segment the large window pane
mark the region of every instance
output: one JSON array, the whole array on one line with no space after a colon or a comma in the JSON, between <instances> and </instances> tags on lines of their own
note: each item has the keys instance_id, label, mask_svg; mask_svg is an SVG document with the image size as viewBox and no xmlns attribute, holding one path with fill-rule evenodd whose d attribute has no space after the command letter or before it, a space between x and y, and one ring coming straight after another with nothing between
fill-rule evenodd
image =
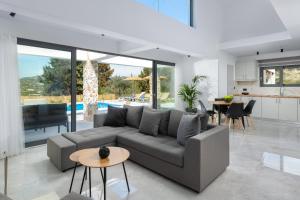
<instances>
[{"instance_id":1,"label":"large window pane","mask_svg":"<svg viewBox=\"0 0 300 200\"><path fill-rule=\"evenodd\" d=\"M175 106L175 87L174 89L175 81L174 82L175 74L175 67L173 66L164 65L158 64L157 67L157 102L158 108L164 109L165 108L174 108Z\"/></svg>"},{"instance_id":2,"label":"large window pane","mask_svg":"<svg viewBox=\"0 0 300 200\"><path fill-rule=\"evenodd\" d=\"M293 67L287 67L283 69L283 84L286 85L299 85L300 83L300 66L297 66Z\"/></svg>"},{"instance_id":3,"label":"large window pane","mask_svg":"<svg viewBox=\"0 0 300 200\"><path fill-rule=\"evenodd\" d=\"M281 75L280 77L281 72L280 68L276 67L272 68L273 67L267 67L265 68L261 68L261 80L262 78L261 84L262 82L261 86L275 86L280 85L281 81Z\"/></svg>"},{"instance_id":4,"label":"large window pane","mask_svg":"<svg viewBox=\"0 0 300 200\"><path fill-rule=\"evenodd\" d=\"M56 135L62 132L68 131L70 127L69 120L71 110L69 109L71 102L71 54L70 52L44 48L40 48L22 45L18 45L18 61L20 77L21 101L23 108L23 115L25 134L25 141L28 146L44 142L48 137Z\"/></svg>"},{"instance_id":5,"label":"large window pane","mask_svg":"<svg viewBox=\"0 0 300 200\"><path fill-rule=\"evenodd\" d=\"M136 1L141 3L152 8L157 11L163 14L173 18L187 25L191 25L191 12L190 14L191 8L191 0L175 0L177 1L171 0L136 0Z\"/></svg>"},{"instance_id":6,"label":"large window pane","mask_svg":"<svg viewBox=\"0 0 300 200\"><path fill-rule=\"evenodd\" d=\"M108 106L121 107L125 104L135 106L143 105L148 106L152 105L152 79L152 61L121 56L116 56L88 51L81 51L77 50L77 103L76 108L77 130L92 128L93 124L93 115L97 112L107 112Z\"/></svg>"}]
</instances>

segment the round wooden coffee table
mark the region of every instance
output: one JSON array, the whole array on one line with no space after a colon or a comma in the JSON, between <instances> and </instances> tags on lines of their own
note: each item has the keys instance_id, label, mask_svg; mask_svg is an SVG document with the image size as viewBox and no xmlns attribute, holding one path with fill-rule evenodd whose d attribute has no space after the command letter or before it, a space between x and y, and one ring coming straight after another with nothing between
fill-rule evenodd
<instances>
[{"instance_id":1,"label":"round wooden coffee table","mask_svg":"<svg viewBox=\"0 0 300 200\"><path fill-rule=\"evenodd\" d=\"M99 148L92 148L88 149L84 149L74 152L69 156L69 159L75 163L75 164L72 177L70 186L69 190L69 194L71 192L73 184L74 178L78 164L79 164L79 157L83 155L97 153L95 152L99 151ZM80 192L81 193L82 191L84 180L86 177L87 171L87 167L85 167L85 168L81 185Z\"/></svg>"},{"instance_id":2,"label":"round wooden coffee table","mask_svg":"<svg viewBox=\"0 0 300 200\"><path fill-rule=\"evenodd\" d=\"M86 149L86 151L81 152L79 157L78 159L79 163L88 168L89 170L89 181L90 197L91 195L91 168L98 168L100 169L103 181L104 189L104 200L106 199L106 183L107 179L106 170L109 167L123 163L122 164L124 173L126 181L128 192L130 192L125 165L124 162L128 159L130 155L129 151L123 148L119 147L108 147L110 151L110 155L106 158L105 159L101 159L98 152L99 152L99 148L90 149ZM102 172L101 168L102 169L105 170L104 171L102 176Z\"/></svg>"}]
</instances>

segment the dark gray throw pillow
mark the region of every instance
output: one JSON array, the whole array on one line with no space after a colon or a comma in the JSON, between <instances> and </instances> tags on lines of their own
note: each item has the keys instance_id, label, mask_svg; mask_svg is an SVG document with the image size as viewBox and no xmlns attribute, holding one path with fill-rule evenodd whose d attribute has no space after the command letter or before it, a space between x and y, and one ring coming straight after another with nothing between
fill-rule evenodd
<instances>
[{"instance_id":1,"label":"dark gray throw pillow","mask_svg":"<svg viewBox=\"0 0 300 200\"><path fill-rule=\"evenodd\" d=\"M134 106L124 105L124 108L127 108L126 120L126 124L129 126L136 128L139 128L140 123L142 116L144 107L142 106Z\"/></svg>"},{"instance_id":2,"label":"dark gray throw pillow","mask_svg":"<svg viewBox=\"0 0 300 200\"><path fill-rule=\"evenodd\" d=\"M187 139L200 133L200 129L201 123L200 125L199 115L183 115L180 122L177 133L177 143L184 146L185 144Z\"/></svg>"},{"instance_id":3,"label":"dark gray throw pillow","mask_svg":"<svg viewBox=\"0 0 300 200\"><path fill-rule=\"evenodd\" d=\"M106 118L103 124L104 126L121 127L125 126L126 124L126 118L127 108L119 108L108 106L108 110Z\"/></svg>"},{"instance_id":4,"label":"dark gray throw pillow","mask_svg":"<svg viewBox=\"0 0 300 200\"><path fill-rule=\"evenodd\" d=\"M159 110L147 107L144 107L144 110L148 110L154 112L160 113L161 115L161 119L159 127L159 134L166 135L168 134L168 128L170 117L170 110Z\"/></svg>"},{"instance_id":5,"label":"dark gray throw pillow","mask_svg":"<svg viewBox=\"0 0 300 200\"><path fill-rule=\"evenodd\" d=\"M139 128L139 132L142 133L149 135L156 136L158 135L159 127L161 119L161 115L160 113L147 110L144 110L143 113L141 121Z\"/></svg>"}]
</instances>

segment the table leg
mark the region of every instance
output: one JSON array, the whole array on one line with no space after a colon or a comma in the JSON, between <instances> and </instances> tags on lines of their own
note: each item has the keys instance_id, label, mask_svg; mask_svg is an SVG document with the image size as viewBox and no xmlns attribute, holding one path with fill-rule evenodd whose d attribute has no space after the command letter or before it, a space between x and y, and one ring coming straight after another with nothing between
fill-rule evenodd
<instances>
[{"instance_id":1,"label":"table leg","mask_svg":"<svg viewBox=\"0 0 300 200\"><path fill-rule=\"evenodd\" d=\"M129 193L130 191L127 175L124 161L122 164L124 173L125 175L125 176L127 187Z\"/></svg>"},{"instance_id":2,"label":"table leg","mask_svg":"<svg viewBox=\"0 0 300 200\"><path fill-rule=\"evenodd\" d=\"M80 195L82 192L83 186L86 175L87 169L87 167L85 167L83 176L80 190Z\"/></svg>"},{"instance_id":3,"label":"table leg","mask_svg":"<svg viewBox=\"0 0 300 200\"><path fill-rule=\"evenodd\" d=\"M103 178L103 173L101 168L99 168L101 174L102 180L103 182L104 176Z\"/></svg>"},{"instance_id":4,"label":"table leg","mask_svg":"<svg viewBox=\"0 0 300 200\"><path fill-rule=\"evenodd\" d=\"M104 200L106 200L106 182L107 176L106 178L107 175L106 168L104 168L104 176L103 180L104 184L103 182L104 186Z\"/></svg>"},{"instance_id":5,"label":"table leg","mask_svg":"<svg viewBox=\"0 0 300 200\"><path fill-rule=\"evenodd\" d=\"M75 164L72 177L70 186L69 191L70 194L71 192L73 183L76 170L77 166L77 162L75 162Z\"/></svg>"},{"instance_id":6,"label":"table leg","mask_svg":"<svg viewBox=\"0 0 300 200\"><path fill-rule=\"evenodd\" d=\"M89 166L89 195L91 198L91 169Z\"/></svg>"}]
</instances>

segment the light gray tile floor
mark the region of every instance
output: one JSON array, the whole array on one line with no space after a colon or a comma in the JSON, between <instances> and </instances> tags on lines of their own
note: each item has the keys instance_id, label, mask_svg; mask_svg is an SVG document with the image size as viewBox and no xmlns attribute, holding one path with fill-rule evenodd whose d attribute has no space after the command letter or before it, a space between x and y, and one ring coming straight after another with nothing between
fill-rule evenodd
<instances>
[{"instance_id":1,"label":"light gray tile floor","mask_svg":"<svg viewBox=\"0 0 300 200\"><path fill-rule=\"evenodd\" d=\"M183 200L187 199L220 200L295 200L300 198L300 126L295 124L291 124L268 121L264 121L256 120L256 129L247 129L245 132L238 130L231 131L230 138L230 165L227 170L200 194L194 192L186 188L160 176L132 162L127 162L127 172L132 192L128 195L121 165L107 169L109 178L107 199L114 200L120 199L143 200L153 199L158 200ZM9 164L9 196L16 200L31 200L37 198L47 200L55 200L67 194L71 176L72 170L63 173L57 170L49 161L46 154L46 145L28 149L24 154L10 159ZM93 184L93 189L94 199L101 199L102 185L99 170L92 170ZM83 172L82 166L78 171L75 179L74 190L78 192ZM3 163L1 160L0 167L0 188L3 189ZM88 190L86 184L84 190Z\"/></svg>"}]
</instances>

